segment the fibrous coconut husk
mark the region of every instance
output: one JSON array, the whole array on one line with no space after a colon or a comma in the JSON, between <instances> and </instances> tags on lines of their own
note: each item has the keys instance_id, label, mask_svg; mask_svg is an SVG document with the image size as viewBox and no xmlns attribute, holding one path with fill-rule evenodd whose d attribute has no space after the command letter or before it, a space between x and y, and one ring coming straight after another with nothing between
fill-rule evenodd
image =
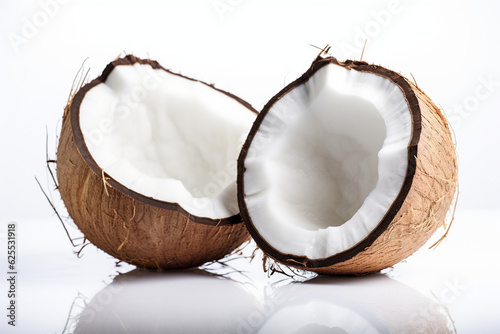
<instances>
[{"instance_id":1,"label":"fibrous coconut husk","mask_svg":"<svg viewBox=\"0 0 500 334\"><path fill-rule=\"evenodd\" d=\"M193 216L176 203L163 202L139 194L117 182L97 165L86 147L79 125L79 107L87 91L104 82L114 67L131 65L137 63L148 64L155 68L177 75L163 68L155 61L141 59L129 55L111 62L101 76L81 88L70 100L64 111L61 133L57 153L57 177L59 185L59 191L70 216L87 239L102 250L118 259L143 268L158 269L184 268L198 266L206 262L219 259L233 250L250 238L239 214L221 219L215 219ZM236 100L252 110L251 106L235 96L206 84L214 89ZM179 75L188 80L192 79Z\"/></svg>"},{"instance_id":2,"label":"fibrous coconut husk","mask_svg":"<svg viewBox=\"0 0 500 334\"><path fill-rule=\"evenodd\" d=\"M455 148L448 123L440 110L423 91L410 81L400 74L377 65L372 65L365 62L348 60L342 63L333 57L323 58L319 56L302 76L284 88L266 104L256 120L238 159L238 191L240 211L248 229L260 248L269 256L282 264L323 274L349 274L360 275L379 271L402 261L424 245L437 229L445 225L446 217L455 196L458 178L458 169ZM329 64L333 64L351 70L375 74L383 77L391 81L400 88L403 93L411 113L412 123L412 134L408 149L408 161L405 180L399 194L384 217L367 237L351 248L330 257L321 259L310 259L304 256L281 253L264 240L254 226L247 210L244 195L244 186L245 158L259 125L274 104L290 91L304 83L320 69Z\"/></svg>"}]
</instances>

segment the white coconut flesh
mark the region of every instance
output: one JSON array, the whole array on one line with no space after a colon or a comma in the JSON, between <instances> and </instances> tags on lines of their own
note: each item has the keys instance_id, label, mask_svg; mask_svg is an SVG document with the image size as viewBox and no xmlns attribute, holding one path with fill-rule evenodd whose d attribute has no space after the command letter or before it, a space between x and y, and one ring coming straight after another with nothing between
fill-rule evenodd
<instances>
[{"instance_id":1,"label":"white coconut flesh","mask_svg":"<svg viewBox=\"0 0 500 334\"><path fill-rule=\"evenodd\" d=\"M402 90L390 80L372 73L364 73L330 64L321 68L305 82L285 94L271 106L254 135L244 162L244 200L254 228L267 243L281 253L307 257L311 259L323 259L342 252L354 246L364 239L374 230L384 217L401 190L406 174L408 162L408 147L412 133L411 115Z\"/></svg>"},{"instance_id":2,"label":"white coconut flesh","mask_svg":"<svg viewBox=\"0 0 500 334\"><path fill-rule=\"evenodd\" d=\"M86 93L80 107L79 121L87 148L98 166L111 177L124 186L142 195L166 202L177 203L191 215L216 219L226 218L238 214L236 190L236 159L256 115L249 109L228 95L200 82L188 79L145 64L137 63L133 65L116 66L104 82L96 86Z\"/></svg>"}]
</instances>

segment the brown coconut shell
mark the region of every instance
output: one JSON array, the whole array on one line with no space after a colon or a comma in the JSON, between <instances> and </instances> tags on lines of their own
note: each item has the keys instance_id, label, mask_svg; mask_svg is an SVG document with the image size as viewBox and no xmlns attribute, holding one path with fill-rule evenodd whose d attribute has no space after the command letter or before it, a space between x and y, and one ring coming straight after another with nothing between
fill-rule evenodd
<instances>
[{"instance_id":1,"label":"brown coconut shell","mask_svg":"<svg viewBox=\"0 0 500 334\"><path fill-rule=\"evenodd\" d=\"M85 143L79 122L79 108L87 92L96 86L105 82L108 76L116 66L128 66L136 63L147 64L156 69L160 69L189 80L198 81L167 70L154 61L140 59L131 55L111 62L99 77L82 87L68 103L65 109L57 153L57 177L59 185L59 191L70 216L86 238L97 247L118 259L143 268L156 269L165 269L195 267L212 260L216 260L230 253L248 239L249 235L239 214L221 219L213 219L191 215L178 204L160 201L143 195L122 185L100 168L91 155ZM256 112L249 104L231 94L215 88L211 85L201 82L219 92L233 98L252 111Z\"/></svg>"},{"instance_id":2,"label":"brown coconut shell","mask_svg":"<svg viewBox=\"0 0 500 334\"><path fill-rule=\"evenodd\" d=\"M402 75L378 65L372 65L365 62L348 60L342 63L333 57L324 58L318 57L303 75L283 89L266 104L256 120L241 151L238 161L238 199L241 214L253 238L266 255L283 264L296 268L309 270L322 274L365 274L379 271L400 262L422 247L438 228L443 226L457 187L458 173L455 148L447 121L440 110L422 90ZM260 236L259 231L255 228L245 203L245 188L243 175L245 171L245 158L262 121L275 103L293 89L304 83L320 69L330 63L351 70L375 74L383 77L391 81L400 88L403 93L411 113L412 125L412 133L408 148L408 163L404 183L398 195L384 217L367 237L351 248L330 257L319 259L311 259L307 257L281 253Z\"/></svg>"}]
</instances>

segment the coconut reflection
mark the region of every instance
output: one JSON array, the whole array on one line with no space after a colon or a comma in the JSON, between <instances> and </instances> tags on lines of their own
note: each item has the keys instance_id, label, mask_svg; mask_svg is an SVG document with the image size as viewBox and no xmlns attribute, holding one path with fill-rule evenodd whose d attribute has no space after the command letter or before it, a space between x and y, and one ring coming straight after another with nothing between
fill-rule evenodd
<instances>
[{"instance_id":1,"label":"coconut reflection","mask_svg":"<svg viewBox=\"0 0 500 334\"><path fill-rule=\"evenodd\" d=\"M94 296L85 306L69 332L77 334L88 333L172 333L293 334L424 333L453 333L453 324L444 306L401 283L381 274L362 277L316 277L305 282L293 283L263 290L265 298L257 298L245 288L244 284L225 278L221 278L201 270L160 273L138 270L134 270L126 274L116 277L114 281Z\"/></svg>"},{"instance_id":2,"label":"coconut reflection","mask_svg":"<svg viewBox=\"0 0 500 334\"><path fill-rule=\"evenodd\" d=\"M444 306L401 283L380 274L365 277L333 278L320 276L307 282L287 285L274 291L270 296L266 298L267 309L273 309L269 316L264 320L257 333L262 334L273 333L294 334L317 333L325 334L388 333L453 333L453 324Z\"/></svg>"},{"instance_id":3,"label":"coconut reflection","mask_svg":"<svg viewBox=\"0 0 500 334\"><path fill-rule=\"evenodd\" d=\"M77 334L90 333L94 334L117 333L237 333L239 317L245 317L257 308L253 295L245 290L242 285L229 279L217 277L200 270L162 273L134 270L126 274L117 276L113 282L96 294L77 317L73 332Z\"/></svg>"}]
</instances>

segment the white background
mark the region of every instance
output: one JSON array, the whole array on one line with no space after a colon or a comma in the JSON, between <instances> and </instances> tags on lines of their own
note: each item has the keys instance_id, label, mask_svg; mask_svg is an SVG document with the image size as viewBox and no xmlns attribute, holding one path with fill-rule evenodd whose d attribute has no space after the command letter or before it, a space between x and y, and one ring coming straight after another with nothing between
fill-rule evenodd
<instances>
[{"instance_id":1,"label":"white background","mask_svg":"<svg viewBox=\"0 0 500 334\"><path fill-rule=\"evenodd\" d=\"M500 102L500 49L497 36L500 29L500 3L493 1L266 1L246 0L169 1L61 1L1 0L0 5L0 153L2 157L0 179L0 236L5 236L5 223L16 221L22 233L19 238L25 283L24 299L32 289L46 302L57 292L50 290L63 281L70 286L67 300L51 303L57 309L50 315L38 317L40 333L61 332L69 307L65 302L72 300L77 291L89 291L89 298L103 287L102 277L115 273L111 259L89 247L86 260L77 261L60 225L33 177L37 176L46 190L52 189L45 167L47 134L49 158L54 158L61 117L75 76L83 62L91 78L97 77L108 62L127 53L158 60L165 68L214 84L239 96L250 103L258 110L285 85L305 71L319 51L310 44L320 47L331 44L330 53L340 59L359 59L364 40L368 39L362 60L381 65L415 78L418 84L446 113L454 127L459 159L460 195L456 220L447 240L435 253L424 250L387 274L425 293L445 286L447 274L469 281L469 286L483 286L481 291L467 290L448 307L460 333L482 325L483 333L500 325L491 312L477 318L470 315L479 308L491 309L491 302L500 298L499 289L487 292L491 280L485 277L498 275L498 247L493 235L498 232L496 211L500 202L500 179L497 173L500 158L496 152L500 139L498 106ZM38 311L29 298L20 308L20 323L26 326ZM421 278L435 275L436 279L426 286ZM53 192L55 203L60 206L58 194ZM251 274L261 279L258 267ZM102 267L91 266L93 257ZM5 324L4 316L0 313L0 327ZM0 285L0 296L4 296L4 285ZM41 271L45 278L37 283ZM73 269L60 269L64 264ZM23 332L20 327L11 332Z\"/></svg>"}]
</instances>

